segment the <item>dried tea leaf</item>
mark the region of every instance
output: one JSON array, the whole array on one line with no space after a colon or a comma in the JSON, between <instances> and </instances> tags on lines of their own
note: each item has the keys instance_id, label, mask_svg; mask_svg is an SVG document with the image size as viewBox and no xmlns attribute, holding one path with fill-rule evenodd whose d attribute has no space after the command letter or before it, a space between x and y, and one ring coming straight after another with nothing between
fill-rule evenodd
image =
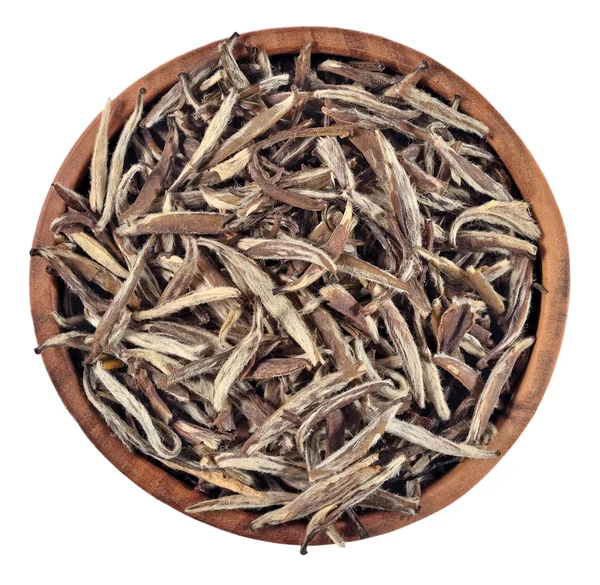
<instances>
[{"instance_id":1,"label":"dried tea leaf","mask_svg":"<svg viewBox=\"0 0 600 585\"><path fill-rule=\"evenodd\" d=\"M203 238L198 238L198 244L216 252L222 260L236 285L245 294L258 296L268 313L272 315L305 352L312 365L316 365L321 359L318 350L314 344L309 331L305 323L288 299L282 296L275 296L273 292L274 284L268 275L259 268L254 261L240 253L222 244Z\"/></svg>"},{"instance_id":2,"label":"dried tea leaf","mask_svg":"<svg viewBox=\"0 0 600 585\"><path fill-rule=\"evenodd\" d=\"M208 303L239 297L240 293L236 288L228 287L216 287L195 291L179 297L173 300L164 303L151 309L139 311L133 314L133 320L140 321L162 318L188 308L194 307L199 304Z\"/></svg>"},{"instance_id":3,"label":"dried tea leaf","mask_svg":"<svg viewBox=\"0 0 600 585\"><path fill-rule=\"evenodd\" d=\"M291 501L296 496L293 493L276 491L270 492L261 492L261 496L233 495L220 497L218 500L205 500L186 508L185 513L192 514L207 512L241 509L248 509L255 510L285 504Z\"/></svg>"},{"instance_id":4,"label":"dried tea leaf","mask_svg":"<svg viewBox=\"0 0 600 585\"><path fill-rule=\"evenodd\" d=\"M206 471L179 464L179 463L172 461L159 459L161 463L170 468L187 474L235 493L250 497L261 498L263 493L235 479L228 477L221 472Z\"/></svg>"},{"instance_id":5,"label":"dried tea leaf","mask_svg":"<svg viewBox=\"0 0 600 585\"><path fill-rule=\"evenodd\" d=\"M327 59L318 66L318 70L336 74L349 79L367 87L376 88L382 86L390 85L396 82L400 78L385 73L381 73L379 69L372 71L361 68L354 67L347 63L331 59Z\"/></svg>"},{"instance_id":6,"label":"dried tea leaf","mask_svg":"<svg viewBox=\"0 0 600 585\"><path fill-rule=\"evenodd\" d=\"M236 90L242 90L249 87L250 83L239 66L233 54L239 35L235 32L228 40L219 44L218 48L220 56L220 62L227 77Z\"/></svg>"},{"instance_id":7,"label":"dried tea leaf","mask_svg":"<svg viewBox=\"0 0 600 585\"><path fill-rule=\"evenodd\" d=\"M338 259L336 265L339 270L355 277L380 284L394 289L405 294L422 316L427 316L431 310L431 306L422 288L418 287L413 280L407 283L402 281L391 274L364 261L355 256L343 253Z\"/></svg>"},{"instance_id":8,"label":"dried tea leaf","mask_svg":"<svg viewBox=\"0 0 600 585\"><path fill-rule=\"evenodd\" d=\"M128 119L120 134L111 159L106 188L106 198L105 198L101 216L96 227L98 231L104 230L114 214L117 195L117 189L123 173L125 158L132 136L141 118L143 107L143 101L146 90L142 87L138 92L138 96L134 110Z\"/></svg>"},{"instance_id":9,"label":"dried tea leaf","mask_svg":"<svg viewBox=\"0 0 600 585\"><path fill-rule=\"evenodd\" d=\"M344 511L354 505L360 504L362 500L377 490L384 483L391 478L395 476L406 463L406 459L404 455L400 455L381 468L374 468L380 470L378 473L366 478L358 484L356 488L349 493L345 495L343 506L339 503L337 507L330 505L312 518L307 527L306 534L301 547L301 553L306 552L306 548L311 539L321 530L339 518Z\"/></svg>"},{"instance_id":10,"label":"dried tea leaf","mask_svg":"<svg viewBox=\"0 0 600 585\"><path fill-rule=\"evenodd\" d=\"M400 163L391 144L380 131L376 131L383 157L382 161L385 166L385 172L388 184L387 188L398 223L402 232L412 246L421 246L421 235L420 216L417 195L404 168Z\"/></svg>"},{"instance_id":11,"label":"dried tea leaf","mask_svg":"<svg viewBox=\"0 0 600 585\"><path fill-rule=\"evenodd\" d=\"M456 249L504 254L526 255L534 259L537 254L537 247L533 244L522 239L507 235L494 232L466 231L460 231L456 237Z\"/></svg>"},{"instance_id":12,"label":"dried tea leaf","mask_svg":"<svg viewBox=\"0 0 600 585\"><path fill-rule=\"evenodd\" d=\"M434 132L440 126L436 124L432 124L429 128L429 134L431 143L437 152L457 174L464 181L475 190L499 201L509 202L512 201L512 197L501 184L497 182L487 174L478 166L459 154L441 137Z\"/></svg>"},{"instance_id":13,"label":"dried tea leaf","mask_svg":"<svg viewBox=\"0 0 600 585\"><path fill-rule=\"evenodd\" d=\"M408 83L403 80L393 86L393 93L391 94L401 98L413 107L427 114L432 118L450 126L484 137L488 135L490 131L486 125L478 120L472 117L455 110L429 94Z\"/></svg>"},{"instance_id":14,"label":"dried tea leaf","mask_svg":"<svg viewBox=\"0 0 600 585\"><path fill-rule=\"evenodd\" d=\"M298 57L296 58L295 69L294 84L297 88L302 89L305 83L306 78L310 72L311 68L311 62L312 42L308 41L300 51Z\"/></svg>"},{"instance_id":15,"label":"dried tea leaf","mask_svg":"<svg viewBox=\"0 0 600 585\"><path fill-rule=\"evenodd\" d=\"M384 433L387 426L396 414L400 406L399 404L394 404L373 418L367 425L342 447L334 452L312 469L310 470L309 475L311 479L321 478L340 471L351 465L358 459L366 454L381 438Z\"/></svg>"},{"instance_id":16,"label":"dried tea leaf","mask_svg":"<svg viewBox=\"0 0 600 585\"><path fill-rule=\"evenodd\" d=\"M237 102L239 96L236 91L231 91L227 96L208 126L198 147L184 167L177 179L174 182L171 189L175 189L185 181L192 173L201 167L217 146L223 134L227 129L233 113L233 109Z\"/></svg>"},{"instance_id":17,"label":"dried tea leaf","mask_svg":"<svg viewBox=\"0 0 600 585\"><path fill-rule=\"evenodd\" d=\"M263 259L301 260L313 263L328 271L335 273L336 267L330 256L323 251L309 243L295 239L280 239L274 240L266 239L244 238L237 243L238 248L244 251L244 254L252 258Z\"/></svg>"},{"instance_id":18,"label":"dried tea leaf","mask_svg":"<svg viewBox=\"0 0 600 585\"><path fill-rule=\"evenodd\" d=\"M321 100L332 100L347 103L365 108L368 111L379 115L386 116L393 120L403 121L414 117L414 112L411 110L402 110L386 103L370 93L356 87L348 86L348 89L323 89L313 92L314 97Z\"/></svg>"},{"instance_id":19,"label":"dried tea leaf","mask_svg":"<svg viewBox=\"0 0 600 585\"><path fill-rule=\"evenodd\" d=\"M322 246L322 250L331 258L336 261L342 253L350 235L354 222L352 204L348 201L346 204L345 210L341 220L332 233L328 241ZM278 293L295 291L300 290L309 286L320 278L325 273L325 268L320 268L313 264L306 270L304 274L295 281L277 289Z\"/></svg>"},{"instance_id":20,"label":"dried tea leaf","mask_svg":"<svg viewBox=\"0 0 600 585\"><path fill-rule=\"evenodd\" d=\"M253 118L236 133L229 137L219 148L210 160L208 164L212 166L217 165L246 146L250 141L264 133L271 128L280 120L289 113L295 102L296 96L293 94L282 102L258 114Z\"/></svg>"},{"instance_id":21,"label":"dried tea leaf","mask_svg":"<svg viewBox=\"0 0 600 585\"><path fill-rule=\"evenodd\" d=\"M370 466L377 460L377 455L371 455L356 463L340 473L316 482L290 502L279 509L266 513L252 522L251 529L257 530L265 526L279 524L307 516L338 500L351 490L354 483L361 483L377 475L378 470Z\"/></svg>"},{"instance_id":22,"label":"dried tea leaf","mask_svg":"<svg viewBox=\"0 0 600 585\"><path fill-rule=\"evenodd\" d=\"M94 375L98 380L110 393L121 406L134 417L143 429L149 443L155 451L158 456L167 459L171 459L177 456L181 450L182 446L181 442L174 432L169 429L167 435L172 446L168 446L153 420L146 409L126 387L118 382L116 378L104 369L101 363L97 362L93 369ZM168 427L163 428L164 433Z\"/></svg>"},{"instance_id":23,"label":"dried tea leaf","mask_svg":"<svg viewBox=\"0 0 600 585\"><path fill-rule=\"evenodd\" d=\"M90 169L90 184L89 205L92 211L102 213L106 194L106 189L108 173L108 125L110 117L111 107L111 101L109 98L102 113L98 131L95 142Z\"/></svg>"},{"instance_id":24,"label":"dried tea leaf","mask_svg":"<svg viewBox=\"0 0 600 585\"><path fill-rule=\"evenodd\" d=\"M108 303L90 288L84 284L81 280L53 250L52 247L41 247L30 250L30 256L39 256L45 259L66 285L69 290L78 297L86 308L94 310L96 312L106 310Z\"/></svg>"},{"instance_id":25,"label":"dried tea leaf","mask_svg":"<svg viewBox=\"0 0 600 585\"><path fill-rule=\"evenodd\" d=\"M88 334L80 331L72 331L61 333L49 338L34 349L36 354L40 354L47 349L55 347L65 347L82 350L88 352L91 348L88 338Z\"/></svg>"},{"instance_id":26,"label":"dried tea leaf","mask_svg":"<svg viewBox=\"0 0 600 585\"><path fill-rule=\"evenodd\" d=\"M51 250L53 254L60 258L74 273L83 278L88 282L93 282L109 293L114 296L118 291L121 286L122 281L98 263L92 260L67 249L46 247L47 251ZM132 308L139 309L141 301L135 294L129 300L129 304Z\"/></svg>"},{"instance_id":27,"label":"dried tea leaf","mask_svg":"<svg viewBox=\"0 0 600 585\"><path fill-rule=\"evenodd\" d=\"M435 452L462 458L480 459L485 458L493 458L498 456L497 452L490 451L464 443L455 443L441 436L437 436L421 426L415 425L399 419L394 419L387 426L386 432L402 438L409 442Z\"/></svg>"},{"instance_id":28,"label":"dried tea leaf","mask_svg":"<svg viewBox=\"0 0 600 585\"><path fill-rule=\"evenodd\" d=\"M310 364L307 359L299 358L269 358L261 361L246 374L244 375L244 379L253 380L263 380L280 377L287 376L305 369L311 370Z\"/></svg>"},{"instance_id":29,"label":"dried tea leaf","mask_svg":"<svg viewBox=\"0 0 600 585\"><path fill-rule=\"evenodd\" d=\"M478 395L483 388L484 382L480 374L475 370L459 359L451 356L440 354L433 356L434 363L449 373L457 380L472 394Z\"/></svg>"},{"instance_id":30,"label":"dried tea leaf","mask_svg":"<svg viewBox=\"0 0 600 585\"><path fill-rule=\"evenodd\" d=\"M285 405L280 408L269 417L262 426L256 430L242 448L244 454L251 455L284 431L290 426L290 422L284 418L285 412L300 416L313 405L316 398L322 399L334 394L344 388L353 380L361 377L364 373L365 369L362 363L358 362L343 370L329 374L319 379L314 380L299 391L288 400Z\"/></svg>"},{"instance_id":31,"label":"dried tea leaf","mask_svg":"<svg viewBox=\"0 0 600 585\"><path fill-rule=\"evenodd\" d=\"M94 335L92 350L89 360L92 361L96 359L104 348L109 336L124 310L140 279L148 258L154 247L155 240L152 236L144 245L139 254L127 277L97 326Z\"/></svg>"},{"instance_id":32,"label":"dried tea leaf","mask_svg":"<svg viewBox=\"0 0 600 585\"><path fill-rule=\"evenodd\" d=\"M145 395L149 402L151 408L154 413L165 425L169 425L173 417L173 413L169 408L157 391L155 386L150 379L147 370L139 367L135 373L135 380L137 388ZM103 366L106 370L106 361L104 361Z\"/></svg>"},{"instance_id":33,"label":"dried tea leaf","mask_svg":"<svg viewBox=\"0 0 600 585\"><path fill-rule=\"evenodd\" d=\"M533 345L535 341L535 337L528 337L520 340L505 351L492 370L478 399L467 439L468 443L476 443L480 442L482 435L493 412L497 400L501 392L503 387L511 373L517 360L521 353Z\"/></svg>"},{"instance_id":34,"label":"dried tea leaf","mask_svg":"<svg viewBox=\"0 0 600 585\"><path fill-rule=\"evenodd\" d=\"M128 274L127 270L121 266L107 250L95 239L84 232L71 233L71 239L92 259L116 276L125 279Z\"/></svg>"},{"instance_id":35,"label":"dried tea leaf","mask_svg":"<svg viewBox=\"0 0 600 585\"><path fill-rule=\"evenodd\" d=\"M532 240L537 241L541 234L539 228L530 215L529 205L523 201L512 201L508 202L496 201L490 201L480 206L465 210L459 215L453 223L449 232L449 240L452 246L456 246L456 236L459 230L464 223L477 222L506 227Z\"/></svg>"},{"instance_id":36,"label":"dried tea leaf","mask_svg":"<svg viewBox=\"0 0 600 585\"><path fill-rule=\"evenodd\" d=\"M149 175L132 205L123 212L120 219L123 221L137 217L147 212L156 198L161 194L165 187L170 174L173 163L174 156L179 147L179 134L176 125L169 119L169 132L160 159Z\"/></svg>"},{"instance_id":37,"label":"dried tea leaf","mask_svg":"<svg viewBox=\"0 0 600 585\"><path fill-rule=\"evenodd\" d=\"M475 320L475 312L471 303L465 302L460 303L454 302L442 315L439 324L437 333L438 347L438 353L453 354L460 344L464 336L470 329L473 325Z\"/></svg>"},{"instance_id":38,"label":"dried tea leaf","mask_svg":"<svg viewBox=\"0 0 600 585\"><path fill-rule=\"evenodd\" d=\"M225 408L227 403L227 395L232 385L240 375L249 363L253 361L262 339L263 331L263 309L261 303L255 303L255 308L252 326L247 336L239 343L235 347L215 378L213 404L218 412L222 412Z\"/></svg>"},{"instance_id":39,"label":"dried tea leaf","mask_svg":"<svg viewBox=\"0 0 600 585\"><path fill-rule=\"evenodd\" d=\"M514 269L511 276L509 305L505 315L508 319L508 324L504 335L501 341L491 350L481 357L477 365L478 368L482 369L487 366L488 362L497 358L507 349L511 347L520 337L524 331L531 304L533 284L533 265L531 261L523 257Z\"/></svg>"},{"instance_id":40,"label":"dried tea leaf","mask_svg":"<svg viewBox=\"0 0 600 585\"><path fill-rule=\"evenodd\" d=\"M449 420L451 416L451 412L446 399L437 367L432 360L431 353L427 349L427 353L421 355L421 364L423 375L423 381L426 399L433 405L436 412L441 421L445 421Z\"/></svg>"},{"instance_id":41,"label":"dried tea leaf","mask_svg":"<svg viewBox=\"0 0 600 585\"><path fill-rule=\"evenodd\" d=\"M252 178L258 185L264 194L273 199L291 206L312 211L319 211L325 207L324 201L316 200L309 196L287 189L283 189L267 178L260 166L256 150L250 160L249 170Z\"/></svg>"},{"instance_id":42,"label":"dried tea leaf","mask_svg":"<svg viewBox=\"0 0 600 585\"><path fill-rule=\"evenodd\" d=\"M226 181L236 176L246 167L250 160L252 151L248 148L244 148L228 159L213 166L203 173L201 177L201 182L206 185L216 185Z\"/></svg>"},{"instance_id":43,"label":"dried tea leaf","mask_svg":"<svg viewBox=\"0 0 600 585\"><path fill-rule=\"evenodd\" d=\"M330 285L322 288L320 291L321 296L326 300L328 305L334 309L347 317L366 334L370 336L375 342L379 342L379 335L376 324L370 316L366 316L361 312L362 307L354 298L351 294L346 291L341 285Z\"/></svg>"},{"instance_id":44,"label":"dried tea leaf","mask_svg":"<svg viewBox=\"0 0 600 585\"><path fill-rule=\"evenodd\" d=\"M343 392L323 403L307 417L299 428L296 434L296 444L301 455L304 449L303 445L312 428L320 421L324 419L328 414L353 402L366 395L380 391L386 387L394 388L389 382L384 381L368 382L355 387Z\"/></svg>"},{"instance_id":45,"label":"dried tea leaf","mask_svg":"<svg viewBox=\"0 0 600 585\"><path fill-rule=\"evenodd\" d=\"M481 298L496 315L502 315L505 310L504 303L502 297L498 294L490 283L486 279L483 275L480 270L476 269L472 266L468 266L466 270L467 274L470 278L471 283L473 287L479 294Z\"/></svg>"},{"instance_id":46,"label":"dried tea leaf","mask_svg":"<svg viewBox=\"0 0 600 585\"><path fill-rule=\"evenodd\" d=\"M396 352L401 357L406 375L410 383L410 388L415 400L422 409L425 404L425 394L423 380L423 372L418 349L414 339L404 318L392 301L386 301L382 306L380 310L383 319L386 325L391 341Z\"/></svg>"},{"instance_id":47,"label":"dried tea leaf","mask_svg":"<svg viewBox=\"0 0 600 585\"><path fill-rule=\"evenodd\" d=\"M130 237L148 234L184 234L188 235L201 234L219 234L227 216L217 213L193 212L189 211L183 212L172 211L172 212L147 214L141 218L122 224L117 230L117 235Z\"/></svg>"}]
</instances>

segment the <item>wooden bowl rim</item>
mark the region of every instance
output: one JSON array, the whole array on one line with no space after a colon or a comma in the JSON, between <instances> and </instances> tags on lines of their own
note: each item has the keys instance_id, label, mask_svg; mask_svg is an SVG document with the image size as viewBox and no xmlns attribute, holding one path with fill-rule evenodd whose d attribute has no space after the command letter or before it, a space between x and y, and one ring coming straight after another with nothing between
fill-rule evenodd
<instances>
[{"instance_id":1,"label":"wooden bowl rim","mask_svg":"<svg viewBox=\"0 0 600 585\"><path fill-rule=\"evenodd\" d=\"M314 52L368 60L380 60L389 67L404 73L414 68L423 58L431 65L422 80L433 90L449 99L456 95L461 95L461 108L487 124L492 130L489 141L503 161L523 196L530 204L544 234L539 245L543 283L548 292L542 296L536 335L537 339L524 375L506 413L498 422L498 434L491 446L504 455L523 431L540 403L556 363L565 327L569 296L569 257L566 233L558 207L544 176L527 148L505 120L475 89L449 70L424 54L382 37L356 31L322 27L294 27L262 30L241 35L240 41L263 47L271 54L297 53L306 42L312 41ZM85 397L76 370L65 349L53 348L42 353L44 364L63 403L95 446L123 473L150 494L183 513L185 508L201 499L199 494L141 456L131 453L113 434ZM484 477L498 463L499 459L462 462L423 491L421 512L411 519L391 512L364 512L360 519L371 536L383 534L417 521L445 507L463 495ZM146 103L150 102L176 82L179 71L188 71L212 54L219 42L214 42L180 56L160 66L133 84L113 101L113 111L109 132L114 136L132 110L138 88L147 88ZM32 316L38 344L60 331L51 314L59 308L56 280L45 271L45 262L33 256L30 267L30 299ZM212 512L190 517L242 536L279 543L300 544L306 524L297 522L252 533L248 526L257 513L243 511ZM74 189L86 172L99 122L99 115L82 134L59 169L54 180ZM33 241L33 247L52 244L50 221L65 211L63 201L50 188L40 215ZM349 541L357 537L343 520L337 525ZM327 542L322 537L315 540L315 545Z\"/></svg>"}]
</instances>

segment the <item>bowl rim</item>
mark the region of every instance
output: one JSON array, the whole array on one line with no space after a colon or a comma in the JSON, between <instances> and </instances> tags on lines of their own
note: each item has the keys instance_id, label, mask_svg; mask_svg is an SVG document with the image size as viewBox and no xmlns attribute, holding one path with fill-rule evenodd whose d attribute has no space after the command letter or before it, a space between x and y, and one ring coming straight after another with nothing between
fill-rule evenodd
<instances>
[{"instance_id":1,"label":"bowl rim","mask_svg":"<svg viewBox=\"0 0 600 585\"><path fill-rule=\"evenodd\" d=\"M501 451L500 458L461 462L423 491L420 512L410 519L399 513L375 511L361 513L360 518L370 536L384 534L422 519L452 503L476 485L502 458L520 435L533 416L544 394L557 360L566 322L570 288L569 257L567 238L560 212L547 182L528 149L503 117L470 85L434 59L401 44L376 35L346 29L322 27L291 27L259 30L240 35L240 46L247 42L265 48L270 55L298 52L309 40L313 45L313 52L369 60L380 60L387 66L402 73L412 70L424 58L430 66L423 76L423 83L447 99L460 94L462 110L486 123L492 129L488 141L503 161L522 195L530 204L543 233L539 245L542 282L547 292L541 298L535 344L525 371L505 413L498 421L498 434L489 447ZM42 354L46 369L63 403L92 443L125 475L148 493L182 513L203 497L142 456L132 453L115 437L84 395L79 377L66 349L53 347ZM146 103L150 103L176 82L179 71L188 71L213 54L220 40L177 57L158 67L131 85L113 101L109 132L113 137L133 109L138 89L147 88ZM56 279L46 272L42 258L32 257L30 265L30 303L35 332L38 343L60 332L51 314L60 306ZM239 535L275 543L300 544L304 533L305 523L299 521L251 533L249 523L258 513L246 511L207 512L191 518ZM74 189L87 170L100 118L99 114L81 135L63 162L54 180ZM50 222L65 210L64 204L50 187L39 217L33 241L34 247L52 244ZM349 542L359 537L344 520L336 524ZM313 544L323 544L328 541L320 535Z\"/></svg>"}]
</instances>

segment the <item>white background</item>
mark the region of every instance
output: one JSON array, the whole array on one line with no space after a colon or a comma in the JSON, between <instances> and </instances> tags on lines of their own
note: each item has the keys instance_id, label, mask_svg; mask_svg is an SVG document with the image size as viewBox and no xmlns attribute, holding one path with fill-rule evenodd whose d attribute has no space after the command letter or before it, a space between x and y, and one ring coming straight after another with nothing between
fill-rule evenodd
<instances>
[{"instance_id":1,"label":"white background","mask_svg":"<svg viewBox=\"0 0 600 585\"><path fill-rule=\"evenodd\" d=\"M1 47L1 194L0 229L3 277L0 329L1 509L0 582L8 584L51 583L250 583L445 583L598 583L598 429L600 414L598 371L598 271L599 163L598 22L592 11L593 2L539 2L406 2L244 1L109 2L54 2L16 3L3 7ZM560 360L539 411L514 448L484 480L454 505L401 531L350 545L345 549L315 547L303 558L295 548L243 539L193 521L152 498L122 475L92 446L63 407L33 349L35 343L28 306L28 254L38 214L52 178L73 143L110 96L114 97L133 81L170 58L239 30L310 24L352 28L382 35L427 53L473 84L505 117L531 150L550 183L563 214L570 239L573 281L569 321Z\"/></svg>"}]
</instances>

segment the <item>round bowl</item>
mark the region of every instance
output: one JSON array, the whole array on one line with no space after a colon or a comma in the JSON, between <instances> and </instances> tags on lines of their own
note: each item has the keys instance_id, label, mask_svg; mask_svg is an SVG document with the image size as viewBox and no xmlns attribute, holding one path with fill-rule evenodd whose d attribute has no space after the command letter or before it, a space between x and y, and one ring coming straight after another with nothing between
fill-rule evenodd
<instances>
[{"instance_id":1,"label":"round bowl","mask_svg":"<svg viewBox=\"0 0 600 585\"><path fill-rule=\"evenodd\" d=\"M264 30L241 35L239 47L246 42L264 47L270 55L296 53L310 40L314 52L366 60L380 60L388 67L401 73L411 71L424 58L430 66L423 79L424 84L447 99L460 94L462 110L484 122L492 131L488 141L501 158L522 195L530 204L543 233L539 245L542 283L548 292L542 295L536 333L537 339L525 372L507 410L497 421L498 433L490 447L506 454L529 422L543 397L557 359L565 326L569 295L569 258L566 234L559 210L544 176L527 148L505 120L475 89L442 65L419 52L397 43L374 35L333 28L305 27ZM79 377L66 349L54 348L43 352L43 360L52 381L66 407L95 446L123 473L143 489L180 512L203 497L141 456L130 452L114 435L85 397ZM409 519L400 513L386 512L363 512L360 517L368 533L373 536L389 532L420 520L452 503L479 482L497 463L498 459L463 461L423 491L421 512ZM189 71L211 55L219 43L215 42L181 56L159 67L132 85L114 100L109 131L111 137L119 130L133 109L138 88L147 88L146 103L153 101L176 82L181 71ZM59 298L56 278L45 272L45 261L34 256L30 269L30 295L32 316L38 343L58 333L60 329L50 314L58 309ZM306 524L298 522L251 532L249 526L257 514L245 511L206 512L195 519L239 535L279 543L300 544ZM87 171L99 122L99 115L83 133L70 152L56 175L55 180L74 190ZM52 245L50 222L65 210L63 201L50 189L41 212L32 246ZM351 527L341 520L337 526L347 540L355 540L357 536ZM313 544L322 544L327 541L320 535Z\"/></svg>"}]
</instances>

